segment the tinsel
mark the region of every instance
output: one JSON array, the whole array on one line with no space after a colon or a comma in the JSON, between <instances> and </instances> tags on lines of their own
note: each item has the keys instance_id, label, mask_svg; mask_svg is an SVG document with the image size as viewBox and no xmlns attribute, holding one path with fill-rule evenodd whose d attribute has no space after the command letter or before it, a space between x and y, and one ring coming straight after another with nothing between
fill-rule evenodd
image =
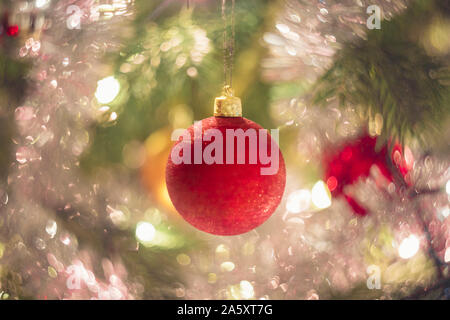
<instances>
[{"instance_id":1,"label":"tinsel","mask_svg":"<svg viewBox=\"0 0 450 320\"><path fill-rule=\"evenodd\" d=\"M127 272L121 260L104 240L111 232L111 216L121 204L128 202L131 191L121 190L117 196L104 194L114 190L115 179L109 181L107 191L97 183L101 173L91 181L82 176L79 167L79 156L90 142L89 127L95 120L96 108L91 104L96 84L105 67L102 61L105 54L118 49L118 32L112 32L117 28L126 28L127 16L132 14L126 1L122 1L116 13L111 6L107 15L103 15L101 2L84 1L60 1L52 5L47 11L52 26L39 38L29 37L19 51L22 59L31 59L34 65L29 77L33 85L22 105L15 109L15 118L18 134L13 140L15 145L15 158L9 169L8 184L2 187L1 228L2 258L1 281L3 294L11 298L67 299L80 298L118 299L139 297L142 293L142 285L127 277ZM80 19L81 29L68 29L67 22L68 17L66 10L69 5L75 5L84 13ZM99 255L93 250L96 246L103 249ZM107 175L100 179L106 181Z\"/></svg>"},{"instance_id":2,"label":"tinsel","mask_svg":"<svg viewBox=\"0 0 450 320\"><path fill-rule=\"evenodd\" d=\"M46 9L51 23L42 36L26 39L16 56L34 64L28 79L34 84L25 94L24 102L14 111L17 133L13 138L15 158L8 167L8 176L0 190L0 294L2 298L89 299L177 298L184 299L285 299L362 298L390 299L425 296L426 289L436 288L435 298L445 298L445 288L449 287L450 231L448 183L450 174L448 158L429 153L414 142L408 145L415 159L414 167L407 174L412 186L378 188L375 173L351 186L355 198L370 209L371 215L356 218L344 200L329 197L323 186L320 159L327 148L358 137L367 123L351 104L341 108L333 101L323 109L317 108L301 95L333 62L333 54L346 42L365 37L364 9L367 4L360 1L325 2L288 1L277 21L263 37L271 53L264 65L268 80L306 82L304 86L296 86L294 94L287 94L281 84L281 98L272 103L271 115L280 128L280 137L294 137L286 144L280 143L286 156L287 176L286 195L276 213L261 227L249 233L231 238L214 236L192 230L156 207L126 165L96 166L87 173L80 168L80 159L104 128L113 128L127 111L122 104L99 103L96 94L97 81L115 75L107 63L110 56L118 56L117 70L137 69L135 84L153 87L153 66L177 61L189 77L196 77L201 67L208 68L209 36L200 27L189 24L187 29L197 42L198 55L177 58L178 39L151 37L142 51L130 53L123 62L122 45L135 35L127 27L136 14L130 1L112 1L116 6L95 1L62 1L54 2ZM373 1L383 7L384 17L389 18L404 11L407 5L405 1ZM72 4L82 8L81 29L68 29L66 8ZM370 289L366 284L370 265L381 270L381 289ZM177 106L183 119L169 114L177 123L193 120L185 106ZM375 118L368 124L371 136L378 136L380 124ZM139 153L141 142L123 142L131 152ZM138 64L147 58L150 67L140 72ZM155 34L160 31L153 22L146 22ZM161 43L166 43L169 52L162 53ZM104 134L99 141L112 144ZM100 152L100 159L110 154Z\"/></svg>"}]
</instances>

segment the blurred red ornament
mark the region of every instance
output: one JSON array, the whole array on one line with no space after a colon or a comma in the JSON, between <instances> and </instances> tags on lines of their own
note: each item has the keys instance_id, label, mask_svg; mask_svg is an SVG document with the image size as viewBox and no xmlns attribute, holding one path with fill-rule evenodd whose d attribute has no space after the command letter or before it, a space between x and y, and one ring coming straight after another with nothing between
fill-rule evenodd
<instances>
[{"instance_id":1,"label":"blurred red ornament","mask_svg":"<svg viewBox=\"0 0 450 320\"><path fill-rule=\"evenodd\" d=\"M227 148L226 129L242 129L245 133L249 129L255 129L257 133L262 127L255 123L242 117L211 117L201 121L202 129L201 134L202 150L213 142L203 140L205 131L209 129L217 129L222 133L224 145L223 152L224 164L206 164L204 160L199 164L194 164L194 125L187 129L190 134L191 139L186 142L191 150L191 164L175 164L170 156L166 168L166 182L170 198L176 209L185 220L198 229L215 235L235 235L247 232L257 227L267 220L279 205L284 191L286 177L285 166L282 154L272 137L268 133L265 142L257 135L258 143L254 145L256 150L251 148L250 143L245 143L245 164L237 164L238 145L234 142L234 160L233 164L226 163ZM268 168L271 164L262 164L259 156L260 140L270 157L272 144L276 145L274 149L278 154L278 170L272 175L261 175L261 168ZM248 160L251 153L256 151L258 156L255 164L250 164ZM183 142L180 140L175 144L173 148Z\"/></svg>"},{"instance_id":2,"label":"blurred red ornament","mask_svg":"<svg viewBox=\"0 0 450 320\"><path fill-rule=\"evenodd\" d=\"M376 137L371 137L366 135L356 140L348 143L334 152L326 154L324 158L325 178L329 189L334 197L343 196L354 212L358 215L365 216L369 211L356 201L350 194L346 193L345 187L353 184L360 179L367 178L370 174L372 166L376 166L381 174L378 181L382 180L396 183L395 175L401 178L404 183L408 184L405 180L405 176L412 167L413 161L412 154L408 148L405 149L405 155L403 155L401 146L397 143L393 148L389 158L387 144L376 150ZM380 187L384 184L380 183Z\"/></svg>"},{"instance_id":3,"label":"blurred red ornament","mask_svg":"<svg viewBox=\"0 0 450 320\"><path fill-rule=\"evenodd\" d=\"M19 32L19 28L18 25L11 25L13 26L8 26L6 30L7 35L13 37L17 36Z\"/></svg>"},{"instance_id":4,"label":"blurred red ornament","mask_svg":"<svg viewBox=\"0 0 450 320\"><path fill-rule=\"evenodd\" d=\"M9 13L6 11L3 15L3 17L1 23L1 28L3 32L5 32L8 36L13 37L17 36L19 32L19 26L17 25L10 25L9 20Z\"/></svg>"}]
</instances>

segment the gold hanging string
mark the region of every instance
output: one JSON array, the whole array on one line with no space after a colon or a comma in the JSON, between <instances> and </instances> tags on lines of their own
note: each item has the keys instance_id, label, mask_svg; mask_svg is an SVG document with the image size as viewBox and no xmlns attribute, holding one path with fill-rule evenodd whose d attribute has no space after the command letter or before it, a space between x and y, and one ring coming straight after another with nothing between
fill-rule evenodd
<instances>
[{"instance_id":1,"label":"gold hanging string","mask_svg":"<svg viewBox=\"0 0 450 320\"><path fill-rule=\"evenodd\" d=\"M232 0L231 9L231 27L228 23L226 5L226 0L222 0L222 18L224 26L223 37L224 72L224 86L222 95L216 98L214 104L214 116L219 117L242 117L242 107L240 98L236 97L232 88L232 76L235 40L235 0ZM229 29L231 29L231 34L228 38Z\"/></svg>"},{"instance_id":2,"label":"gold hanging string","mask_svg":"<svg viewBox=\"0 0 450 320\"><path fill-rule=\"evenodd\" d=\"M233 66L234 62L234 57L235 37L235 0L232 0L232 11L231 18L232 34L230 48L230 87L232 87Z\"/></svg>"},{"instance_id":3,"label":"gold hanging string","mask_svg":"<svg viewBox=\"0 0 450 320\"><path fill-rule=\"evenodd\" d=\"M225 85L232 87L233 65L234 54L235 38L235 0L231 0L231 26L229 26L227 15L226 4L227 0L222 0L222 18L224 26L223 37L223 43L224 65L224 81ZM228 31L231 27L231 37L228 37Z\"/></svg>"}]
</instances>

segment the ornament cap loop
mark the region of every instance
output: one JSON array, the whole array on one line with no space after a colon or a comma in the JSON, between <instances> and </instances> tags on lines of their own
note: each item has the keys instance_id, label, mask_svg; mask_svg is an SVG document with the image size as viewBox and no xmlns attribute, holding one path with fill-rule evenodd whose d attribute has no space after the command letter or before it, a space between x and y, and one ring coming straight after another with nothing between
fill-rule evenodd
<instances>
[{"instance_id":1,"label":"ornament cap loop","mask_svg":"<svg viewBox=\"0 0 450 320\"><path fill-rule=\"evenodd\" d=\"M223 89L222 95L220 97L216 97L214 105L214 116L219 117L242 117L242 107L240 98L234 96L234 92L230 85L226 85Z\"/></svg>"}]
</instances>

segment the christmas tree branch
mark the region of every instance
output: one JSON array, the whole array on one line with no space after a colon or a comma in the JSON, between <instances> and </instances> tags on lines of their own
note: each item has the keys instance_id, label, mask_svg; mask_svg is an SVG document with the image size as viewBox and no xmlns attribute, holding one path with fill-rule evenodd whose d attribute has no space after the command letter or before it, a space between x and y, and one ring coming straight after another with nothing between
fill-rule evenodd
<instances>
[{"instance_id":1,"label":"christmas tree branch","mask_svg":"<svg viewBox=\"0 0 450 320\"><path fill-rule=\"evenodd\" d=\"M336 97L342 107L349 105L360 109L360 113L367 119L378 113L383 117L383 130L379 143L392 139L402 142L411 138L415 138L424 143L431 137L435 139L441 136L441 125L450 112L450 89L445 79L450 79L450 68L448 68L448 60L431 56L416 35L418 27L410 21L420 21L422 29L427 30L437 16L441 17L442 13L436 1L427 1L417 0L405 12L389 21L383 21L381 30L372 30L367 33L367 39L345 45L336 55L335 63L313 86L312 103L325 106L331 98Z\"/></svg>"}]
</instances>

